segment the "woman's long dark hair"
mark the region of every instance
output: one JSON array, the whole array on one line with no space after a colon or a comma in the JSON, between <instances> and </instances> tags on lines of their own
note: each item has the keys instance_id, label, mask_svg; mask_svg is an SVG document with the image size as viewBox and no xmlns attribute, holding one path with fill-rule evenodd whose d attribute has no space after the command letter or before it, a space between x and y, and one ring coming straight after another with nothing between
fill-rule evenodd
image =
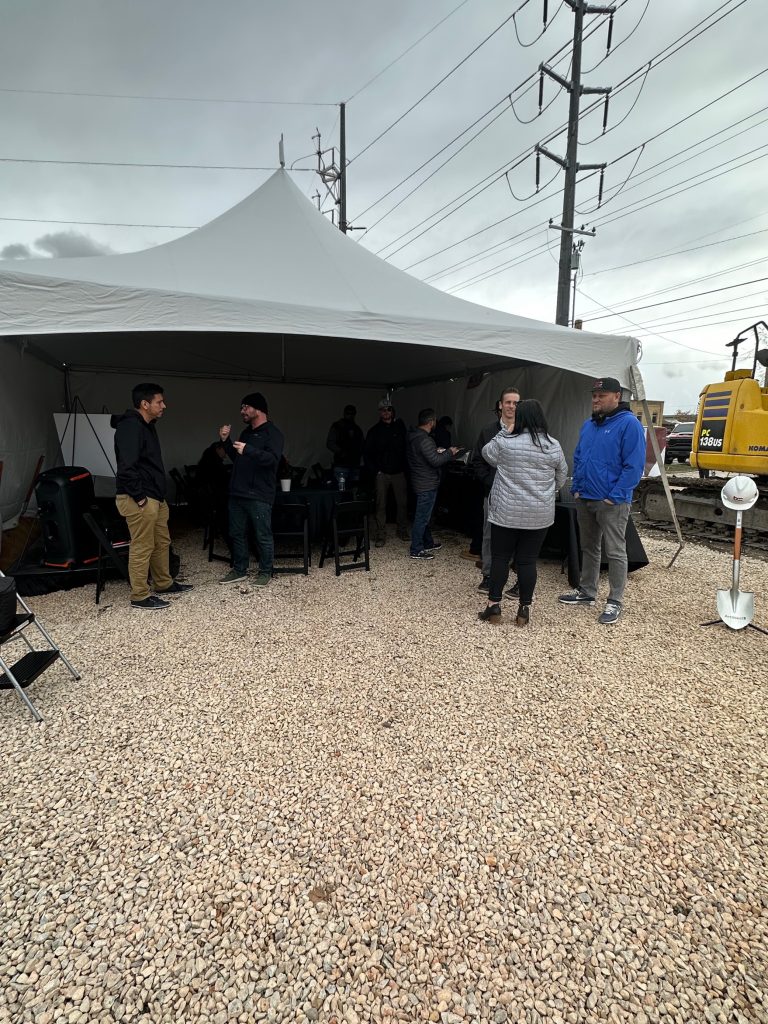
<instances>
[{"instance_id":1,"label":"woman's long dark hair","mask_svg":"<svg viewBox=\"0 0 768 1024\"><path fill-rule=\"evenodd\" d=\"M515 411L515 424L512 432L515 436L526 431L530 433L533 443L543 450L541 438L545 437L551 443L552 439L549 434L547 422L541 404L535 399L519 401Z\"/></svg>"}]
</instances>

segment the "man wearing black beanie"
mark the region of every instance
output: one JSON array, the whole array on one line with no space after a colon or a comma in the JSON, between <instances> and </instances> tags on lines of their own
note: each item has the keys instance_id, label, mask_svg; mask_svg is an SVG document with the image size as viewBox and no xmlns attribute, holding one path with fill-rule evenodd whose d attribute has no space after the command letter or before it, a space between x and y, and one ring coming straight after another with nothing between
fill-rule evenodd
<instances>
[{"instance_id":1,"label":"man wearing black beanie","mask_svg":"<svg viewBox=\"0 0 768 1024\"><path fill-rule=\"evenodd\" d=\"M278 466L283 453L284 441L283 434L268 420L268 406L265 398L261 393L255 392L244 396L241 405L241 414L245 427L238 441L231 441L231 425L223 425L219 430L219 436L233 465L230 483L229 512L229 528L233 557L233 568L220 582L225 584L246 580L249 565L248 522L253 524L259 560L259 569L255 584L264 587L270 582L273 568L274 546L271 526L272 508L275 498Z\"/></svg>"}]
</instances>

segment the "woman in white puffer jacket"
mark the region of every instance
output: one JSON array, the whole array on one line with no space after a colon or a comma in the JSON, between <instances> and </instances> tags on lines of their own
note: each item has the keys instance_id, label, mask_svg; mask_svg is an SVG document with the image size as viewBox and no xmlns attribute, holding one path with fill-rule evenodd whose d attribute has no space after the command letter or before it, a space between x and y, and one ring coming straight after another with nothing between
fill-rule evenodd
<instances>
[{"instance_id":1,"label":"woman in white puffer jacket","mask_svg":"<svg viewBox=\"0 0 768 1024\"><path fill-rule=\"evenodd\" d=\"M478 614L481 621L500 622L502 593L508 578L510 561L514 559L519 581L519 606L516 617L517 626L527 626L537 577L536 562L547 531L554 521L556 494L567 478L568 468L560 443L550 436L542 407L537 400L524 400L517 405L514 426L511 432L502 425L500 430L482 450L482 458L497 469L490 495L488 520L491 525L491 572L487 607Z\"/></svg>"}]
</instances>

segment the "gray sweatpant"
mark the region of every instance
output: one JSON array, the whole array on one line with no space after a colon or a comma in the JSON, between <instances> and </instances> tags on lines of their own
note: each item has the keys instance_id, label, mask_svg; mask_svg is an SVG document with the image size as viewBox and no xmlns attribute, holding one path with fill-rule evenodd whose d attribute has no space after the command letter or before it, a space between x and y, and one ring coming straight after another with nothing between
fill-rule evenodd
<instances>
[{"instance_id":1,"label":"gray sweatpant","mask_svg":"<svg viewBox=\"0 0 768 1024\"><path fill-rule=\"evenodd\" d=\"M604 542L606 557L608 562L609 590L608 600L621 605L627 578L626 528L631 505L625 503L612 505L602 501L595 501L576 498L576 508L582 552L582 565L580 588L591 598L596 598L601 561L601 550Z\"/></svg>"}]
</instances>

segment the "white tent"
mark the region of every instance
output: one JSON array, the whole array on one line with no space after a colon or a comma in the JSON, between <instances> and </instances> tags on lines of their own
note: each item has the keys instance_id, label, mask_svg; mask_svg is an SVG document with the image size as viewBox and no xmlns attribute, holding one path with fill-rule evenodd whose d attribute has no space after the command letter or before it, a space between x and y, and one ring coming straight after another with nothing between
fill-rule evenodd
<instances>
[{"instance_id":1,"label":"white tent","mask_svg":"<svg viewBox=\"0 0 768 1024\"><path fill-rule=\"evenodd\" d=\"M192 461L211 436L212 424L234 417L246 381L269 393L293 463L321 456L328 425L349 399L374 411L360 420L364 427L375 417L375 399L386 390L399 389L398 408L409 416L418 405L435 404L458 422L464 444L488 416L502 373L545 402L562 439L569 440L587 408L586 378L610 373L629 387L637 376L638 343L634 339L574 331L469 303L435 289L386 263L334 228L292 182L287 171L278 171L250 196L212 222L172 242L135 253L94 257L0 262L0 360L0 459L5 461L0 514L13 515L41 449L51 451L52 417L76 393L91 412L126 407L131 385L141 379L159 380L174 392L176 409L193 404L196 416L190 432L188 412L163 442L168 465ZM481 386L467 392L467 380L483 378ZM206 412L205 428L198 424L202 406Z\"/></svg>"}]
</instances>

